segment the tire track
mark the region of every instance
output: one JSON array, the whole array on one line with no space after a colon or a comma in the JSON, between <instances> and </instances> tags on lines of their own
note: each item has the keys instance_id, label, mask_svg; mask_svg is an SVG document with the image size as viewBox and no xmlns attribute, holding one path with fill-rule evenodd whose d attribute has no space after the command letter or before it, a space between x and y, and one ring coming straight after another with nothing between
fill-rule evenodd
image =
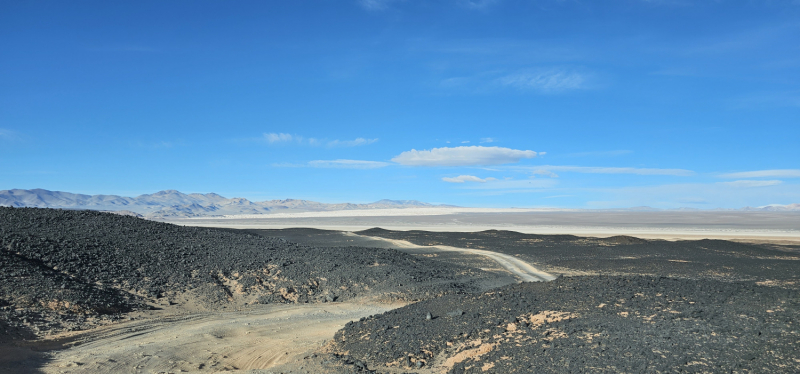
<instances>
[{"instance_id":1,"label":"tire track","mask_svg":"<svg viewBox=\"0 0 800 374\"><path fill-rule=\"evenodd\" d=\"M510 255L486 250L456 247L439 245L435 246L422 246L403 240L388 239L380 237L358 235L354 233L347 233L347 235L358 236L364 238L386 241L391 243L399 248L417 248L432 249L440 251L459 252L483 256L491 259L523 281L532 282L550 281L556 279L556 276L540 270L526 262Z\"/></svg>"}]
</instances>

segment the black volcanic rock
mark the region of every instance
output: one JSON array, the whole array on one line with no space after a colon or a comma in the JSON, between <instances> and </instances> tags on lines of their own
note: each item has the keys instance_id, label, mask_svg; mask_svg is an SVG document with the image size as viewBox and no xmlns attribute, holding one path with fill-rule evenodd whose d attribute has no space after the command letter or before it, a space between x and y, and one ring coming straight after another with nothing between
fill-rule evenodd
<instances>
[{"instance_id":1,"label":"black volcanic rock","mask_svg":"<svg viewBox=\"0 0 800 374\"><path fill-rule=\"evenodd\" d=\"M607 238L580 237L571 235L539 235L500 230L490 230L478 232L459 232L395 231L376 228L359 232L356 234L408 241L420 245L442 245L489 250L516 256L537 266L542 270L557 273L573 271L582 274L608 274L649 275L694 278L710 278L722 280L750 280L800 289L800 245L774 245L743 243L721 240L684 240L680 241L648 240L625 236L615 236Z\"/></svg>"},{"instance_id":2,"label":"black volcanic rock","mask_svg":"<svg viewBox=\"0 0 800 374\"><path fill-rule=\"evenodd\" d=\"M657 277L564 277L549 283L526 283L503 287L476 295L452 295L421 302L348 324L338 332L328 349L341 357L362 361L370 367L392 367L400 371L421 363L437 372L472 373L693 372L705 373L734 372L787 373L800 371L800 361L796 360L797 343L800 339L796 323L800 317L800 295L798 291L739 282L703 281ZM428 312L436 318L425 319ZM459 309L463 314L450 312Z\"/></svg>"},{"instance_id":3,"label":"black volcanic rock","mask_svg":"<svg viewBox=\"0 0 800 374\"><path fill-rule=\"evenodd\" d=\"M155 304L193 302L212 309L234 303L292 303L342 301L366 295L383 295L390 298L412 299L477 290L470 279L487 275L481 271L416 257L391 249L309 247L281 240L228 230L177 226L133 217L92 211L0 207L0 281L0 302L8 304L8 308L71 314L114 314L142 307L145 301Z\"/></svg>"}]
</instances>

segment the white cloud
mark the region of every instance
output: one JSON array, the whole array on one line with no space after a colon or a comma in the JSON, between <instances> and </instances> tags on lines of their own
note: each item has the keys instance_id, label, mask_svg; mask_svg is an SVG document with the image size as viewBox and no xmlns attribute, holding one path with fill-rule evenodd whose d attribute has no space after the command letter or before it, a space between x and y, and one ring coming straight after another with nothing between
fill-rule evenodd
<instances>
[{"instance_id":1,"label":"white cloud","mask_svg":"<svg viewBox=\"0 0 800 374\"><path fill-rule=\"evenodd\" d=\"M494 181L498 179L490 177L483 179L475 176L469 175L460 175L457 177L452 178L448 177L443 177L442 180L449 183L454 183L475 182L484 183L488 181Z\"/></svg>"},{"instance_id":2,"label":"white cloud","mask_svg":"<svg viewBox=\"0 0 800 374\"><path fill-rule=\"evenodd\" d=\"M496 142L496 140L492 138L488 137L486 138L481 138L480 142L483 143L491 143Z\"/></svg>"},{"instance_id":3,"label":"white cloud","mask_svg":"<svg viewBox=\"0 0 800 374\"><path fill-rule=\"evenodd\" d=\"M522 158L531 158L536 157L537 153L530 150L518 150L500 147L465 146L451 148L445 147L418 151L414 149L402 153L391 160L402 165L415 166L474 166L495 165L519 162Z\"/></svg>"},{"instance_id":4,"label":"white cloud","mask_svg":"<svg viewBox=\"0 0 800 374\"><path fill-rule=\"evenodd\" d=\"M264 137L268 143L272 144L273 143L286 142L290 142L295 138L293 135L284 133L266 133L265 132Z\"/></svg>"},{"instance_id":5,"label":"white cloud","mask_svg":"<svg viewBox=\"0 0 800 374\"><path fill-rule=\"evenodd\" d=\"M541 175L541 176L545 176L553 178L558 178L559 176L555 173L549 170L539 169L538 170L534 170L531 172L532 176Z\"/></svg>"},{"instance_id":6,"label":"white cloud","mask_svg":"<svg viewBox=\"0 0 800 374\"><path fill-rule=\"evenodd\" d=\"M308 162L308 166L319 168L338 168L361 169L370 169L381 168L389 165L389 163L376 161L357 160L341 159L335 160L316 160Z\"/></svg>"},{"instance_id":7,"label":"white cloud","mask_svg":"<svg viewBox=\"0 0 800 374\"><path fill-rule=\"evenodd\" d=\"M782 181L778 180L735 180L737 181L723 182L719 182L719 184L735 187L749 188L754 187L763 187L777 185L783 183Z\"/></svg>"},{"instance_id":8,"label":"white cloud","mask_svg":"<svg viewBox=\"0 0 800 374\"><path fill-rule=\"evenodd\" d=\"M471 142L467 140L466 140L465 141L461 141L462 144L466 144Z\"/></svg>"},{"instance_id":9,"label":"white cloud","mask_svg":"<svg viewBox=\"0 0 800 374\"><path fill-rule=\"evenodd\" d=\"M498 83L505 86L515 87L521 89L531 89L543 92L557 92L587 88L588 78L585 74L561 69L542 69L533 71L514 73L497 79Z\"/></svg>"},{"instance_id":10,"label":"white cloud","mask_svg":"<svg viewBox=\"0 0 800 374\"><path fill-rule=\"evenodd\" d=\"M373 139L359 138L355 138L357 139L345 141L335 140L328 142L328 146L335 147L349 147L365 145L371 144L378 141L378 138Z\"/></svg>"},{"instance_id":11,"label":"white cloud","mask_svg":"<svg viewBox=\"0 0 800 374\"><path fill-rule=\"evenodd\" d=\"M558 171L583 173L602 174L625 174L648 175L660 175L683 176L690 176L695 174L693 171L684 169L670 169L648 168L614 167L594 167L572 166L563 166L545 165L534 168L534 170L541 170Z\"/></svg>"},{"instance_id":12,"label":"white cloud","mask_svg":"<svg viewBox=\"0 0 800 374\"><path fill-rule=\"evenodd\" d=\"M720 177L725 178L755 178L780 177L787 178L800 177L800 169L776 169L772 170L764 170L752 171L729 173L720 175Z\"/></svg>"}]
</instances>

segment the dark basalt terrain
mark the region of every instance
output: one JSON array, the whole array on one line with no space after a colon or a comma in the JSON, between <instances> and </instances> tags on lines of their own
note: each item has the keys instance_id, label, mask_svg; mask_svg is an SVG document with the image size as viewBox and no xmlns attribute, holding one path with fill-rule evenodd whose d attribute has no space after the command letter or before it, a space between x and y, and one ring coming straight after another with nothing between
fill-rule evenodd
<instances>
[{"instance_id":1,"label":"dark basalt terrain","mask_svg":"<svg viewBox=\"0 0 800 374\"><path fill-rule=\"evenodd\" d=\"M191 305L194 309L211 310L257 303L298 303L342 301L363 296L412 300L450 293L473 292L479 290L474 280L493 275L478 270L412 256L393 249L373 249L357 247L331 248L300 245L283 240L227 230L184 227L102 212L0 207L0 334L0 340L28 338L66 330L79 330L121 318L124 313L143 308L156 308L168 305Z\"/></svg>"},{"instance_id":2,"label":"dark basalt terrain","mask_svg":"<svg viewBox=\"0 0 800 374\"><path fill-rule=\"evenodd\" d=\"M800 292L781 288L757 286L750 282L701 281L637 276L590 276L586 277L565 277L549 283L525 283L503 287L476 295L454 295L424 301L349 324L338 332L328 348L343 363L351 363L381 372L400 372L418 368L450 373L576 373L593 372L662 373L666 372L727 373L731 372L792 373L800 371L797 349L800 338L797 322L800 315Z\"/></svg>"},{"instance_id":3,"label":"dark basalt terrain","mask_svg":"<svg viewBox=\"0 0 800 374\"><path fill-rule=\"evenodd\" d=\"M705 278L734 281L748 280L787 287L800 288L800 245L783 245L753 244L719 240L672 241L660 240L647 240L626 236L617 236L606 238L591 238L568 235L538 235L496 230L468 233L413 231L393 231L376 228L356 233L362 235L404 240L423 246L442 245L489 250L516 256L546 271L557 274L653 275L695 279Z\"/></svg>"},{"instance_id":4,"label":"dark basalt terrain","mask_svg":"<svg viewBox=\"0 0 800 374\"><path fill-rule=\"evenodd\" d=\"M549 272L574 274L548 283L524 283L499 288L475 295L452 295L424 301L346 325L326 348L330 355L320 361L319 369L334 372L367 371L401 373L405 372L490 373L678 372L729 373L792 373L800 371L800 362L795 353L800 337L796 321L800 315L800 255L797 246L740 243L720 240L681 241L645 240L631 237L587 238L565 235L532 235L506 231L458 233L370 229L357 234L409 241L419 245L442 245L490 250L518 256ZM355 238L318 229L275 230L271 235L343 245L352 241L373 244L372 238Z\"/></svg>"},{"instance_id":5,"label":"dark basalt terrain","mask_svg":"<svg viewBox=\"0 0 800 374\"><path fill-rule=\"evenodd\" d=\"M531 235L505 231L466 233L405 232L371 229L359 234L411 241L420 245L442 245L490 250L514 255L548 272L567 275L552 282L514 284L486 290L487 285L508 284L510 275L474 269L492 264L481 256L416 248L394 249L388 242L338 232L312 229L266 230L241 230L186 227L100 212L0 207L0 344L14 344L63 331L87 329L122 319L144 309L175 308L191 312L214 311L263 303L321 303L366 298L413 301L407 306L347 324L323 349L303 362L305 372L465 373L700 372L800 372L800 361L795 352L800 340L797 321L800 314L800 247L737 243L714 240L669 242L628 237L586 238L563 235Z\"/></svg>"}]
</instances>

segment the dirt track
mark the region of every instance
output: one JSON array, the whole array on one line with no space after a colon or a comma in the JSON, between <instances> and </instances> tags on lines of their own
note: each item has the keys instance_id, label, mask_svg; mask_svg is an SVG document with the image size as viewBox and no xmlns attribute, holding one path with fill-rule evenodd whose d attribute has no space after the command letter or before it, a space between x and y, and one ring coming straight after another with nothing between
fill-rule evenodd
<instances>
[{"instance_id":1,"label":"dirt track","mask_svg":"<svg viewBox=\"0 0 800 374\"><path fill-rule=\"evenodd\" d=\"M403 240L391 239L346 233L349 235L361 236L367 238L387 241L397 248L423 248L429 250L448 252L455 252L478 255L486 257L494 261L499 265L520 279L520 281L531 282L549 281L557 278L555 276L540 270L524 261L507 254L484 250L471 248L464 248L441 245L429 246L422 246Z\"/></svg>"},{"instance_id":2,"label":"dirt track","mask_svg":"<svg viewBox=\"0 0 800 374\"><path fill-rule=\"evenodd\" d=\"M40 370L45 373L130 373L187 372L212 373L221 371L242 372L289 364L297 370L301 370L303 357L309 356L348 322L402 306L402 304L348 303L260 306L245 311L160 317L156 315L140 320L132 321L96 330L82 336L87 342L56 352Z\"/></svg>"}]
</instances>

